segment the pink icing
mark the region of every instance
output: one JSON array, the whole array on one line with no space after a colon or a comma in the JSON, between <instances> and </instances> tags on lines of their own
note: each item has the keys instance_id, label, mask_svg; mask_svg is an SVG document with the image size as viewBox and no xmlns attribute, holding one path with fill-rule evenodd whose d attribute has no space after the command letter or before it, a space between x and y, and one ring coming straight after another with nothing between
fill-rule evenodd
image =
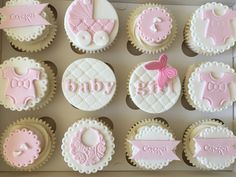
<instances>
[{"instance_id":1,"label":"pink icing","mask_svg":"<svg viewBox=\"0 0 236 177\"><path fill-rule=\"evenodd\" d=\"M6 138L4 142L3 149L4 158L12 165L19 168L22 167L26 167L31 164L39 157L39 153L41 152L40 143L37 136L32 131L25 129L17 129L10 133L8 137Z\"/></svg>"},{"instance_id":2,"label":"pink icing","mask_svg":"<svg viewBox=\"0 0 236 177\"><path fill-rule=\"evenodd\" d=\"M160 7L156 7L154 8L149 8L143 11L140 15L137 20L136 26L136 30L137 34L141 37L141 39L147 42L148 43L158 43L166 39L169 34L171 33L172 25L172 18L171 18L169 13L164 9L158 8Z\"/></svg>"},{"instance_id":3,"label":"pink icing","mask_svg":"<svg viewBox=\"0 0 236 177\"><path fill-rule=\"evenodd\" d=\"M82 165L82 164L87 166L96 164L97 163L104 157L106 149L106 144L105 140L103 136L97 129L93 128L90 128L86 129L84 128L80 130L72 140L71 147L71 153L73 157L73 159L77 161L78 163ZM84 133L87 130L94 131L96 134L98 142L94 145L93 146L89 146L85 145L82 141L82 137Z\"/></svg>"},{"instance_id":4,"label":"pink icing","mask_svg":"<svg viewBox=\"0 0 236 177\"><path fill-rule=\"evenodd\" d=\"M214 9L210 9L212 10L207 10L203 12L203 20L207 20L207 25L205 31L205 35L206 39L208 37L212 39L214 45L224 45L227 39L234 36L235 34L232 27L232 20L236 20L236 12L228 8L225 14L221 16L217 16L215 13Z\"/></svg>"},{"instance_id":5,"label":"pink icing","mask_svg":"<svg viewBox=\"0 0 236 177\"><path fill-rule=\"evenodd\" d=\"M50 25L50 23L45 19L41 16L41 12L45 9L44 8L48 6L48 4L39 4L35 5L28 5L12 6L8 6L1 8L0 9L0 13L4 18L4 20L1 20L0 29L13 28L18 27L35 26L46 25Z\"/></svg>"},{"instance_id":6,"label":"pink icing","mask_svg":"<svg viewBox=\"0 0 236 177\"><path fill-rule=\"evenodd\" d=\"M194 155L196 157L200 157L219 156L223 156L236 157L236 147L235 149L236 142L236 138L234 137L232 138L215 138L209 139L199 138L195 138L194 140L197 146L197 150Z\"/></svg>"},{"instance_id":7,"label":"pink icing","mask_svg":"<svg viewBox=\"0 0 236 177\"><path fill-rule=\"evenodd\" d=\"M141 159L148 160L180 160L177 156L174 151L173 151L180 142L181 141L169 140L133 140L129 142L138 149L138 152L135 154L133 154L132 158L136 160L143 160Z\"/></svg>"},{"instance_id":8,"label":"pink icing","mask_svg":"<svg viewBox=\"0 0 236 177\"><path fill-rule=\"evenodd\" d=\"M22 75L18 75L15 71L14 68L7 68L3 70L3 77L8 80L5 93L5 96L9 97L12 100L16 107L23 107L26 105L28 101L32 99L36 99L35 87L34 82L35 80L39 80L40 75L40 71L33 69L28 69L27 73Z\"/></svg>"},{"instance_id":9,"label":"pink icing","mask_svg":"<svg viewBox=\"0 0 236 177\"><path fill-rule=\"evenodd\" d=\"M71 80L67 80L65 83L65 84L67 91L69 91L75 93L93 93L102 92L107 95L111 94L115 87L115 83L114 82L110 82L100 81L96 79L86 82L78 83Z\"/></svg>"},{"instance_id":10,"label":"pink icing","mask_svg":"<svg viewBox=\"0 0 236 177\"><path fill-rule=\"evenodd\" d=\"M150 62L143 67L148 70L156 70L158 71L157 76L156 83L159 88L160 88L162 92L163 90L171 79L175 78L177 75L177 71L176 69L169 66L167 64L168 57L164 54L162 54L159 59L159 61L154 61Z\"/></svg>"},{"instance_id":11,"label":"pink icing","mask_svg":"<svg viewBox=\"0 0 236 177\"><path fill-rule=\"evenodd\" d=\"M202 95L202 99L206 99L213 108L217 108L221 107L224 103L225 102L230 100L229 84L235 81L235 74L229 73L224 73L222 77L218 79L215 79L212 75L212 73L209 73L204 72L200 73L200 78L202 82L204 82L203 90Z\"/></svg>"},{"instance_id":12,"label":"pink icing","mask_svg":"<svg viewBox=\"0 0 236 177\"><path fill-rule=\"evenodd\" d=\"M115 21L116 20L108 19L94 19L93 16L93 0L75 0L69 12L69 18L68 16L69 25L72 31L76 34L80 31L87 31L92 35L99 31L103 31L109 34L111 33L114 27Z\"/></svg>"}]
</instances>

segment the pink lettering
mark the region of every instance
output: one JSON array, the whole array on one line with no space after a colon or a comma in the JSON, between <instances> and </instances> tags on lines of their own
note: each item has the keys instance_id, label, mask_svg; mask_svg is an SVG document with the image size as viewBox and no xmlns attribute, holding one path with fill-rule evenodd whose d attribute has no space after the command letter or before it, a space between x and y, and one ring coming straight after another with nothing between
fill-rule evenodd
<instances>
[{"instance_id":1,"label":"pink lettering","mask_svg":"<svg viewBox=\"0 0 236 177\"><path fill-rule=\"evenodd\" d=\"M65 82L67 90L71 92L86 93L91 93L102 92L107 95L111 94L112 92L115 88L115 84L114 82L110 82L100 81L96 79L86 82L79 83L71 80L68 80Z\"/></svg>"}]
</instances>

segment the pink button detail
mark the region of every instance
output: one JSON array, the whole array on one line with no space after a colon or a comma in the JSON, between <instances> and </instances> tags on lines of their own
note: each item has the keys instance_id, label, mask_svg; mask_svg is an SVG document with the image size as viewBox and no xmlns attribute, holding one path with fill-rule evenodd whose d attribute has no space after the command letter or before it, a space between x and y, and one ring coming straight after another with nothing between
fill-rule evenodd
<instances>
[{"instance_id":1,"label":"pink button detail","mask_svg":"<svg viewBox=\"0 0 236 177\"><path fill-rule=\"evenodd\" d=\"M93 165L99 162L104 157L106 149L106 144L105 140L103 136L97 129L93 128L87 128L89 129L84 128L80 130L72 140L71 147L71 153L73 157L73 159L77 161L79 164L89 166L89 165ZM94 131L95 132L97 137L98 143L92 146L88 146L83 143L82 138L83 135L86 130Z\"/></svg>"},{"instance_id":2,"label":"pink button detail","mask_svg":"<svg viewBox=\"0 0 236 177\"><path fill-rule=\"evenodd\" d=\"M15 106L20 108L25 106L29 100L34 99L36 99L35 85L34 81L39 80L40 75L40 71L33 69L28 69L28 70L25 74L21 75L19 75L16 73L14 68L7 68L3 70L3 77L8 80L5 92L5 96L9 97L13 102L15 105Z\"/></svg>"},{"instance_id":3,"label":"pink button detail","mask_svg":"<svg viewBox=\"0 0 236 177\"><path fill-rule=\"evenodd\" d=\"M40 151L41 153L40 142L37 136L32 131L25 129L17 129L10 133L10 135L5 139L3 147L3 153L6 160L12 165L19 168L22 167L26 167L34 162L39 156Z\"/></svg>"},{"instance_id":4,"label":"pink button detail","mask_svg":"<svg viewBox=\"0 0 236 177\"><path fill-rule=\"evenodd\" d=\"M235 148L236 142L236 138L234 137L232 138L195 138L194 140L197 145L197 150L194 155L196 157L204 157L217 156L221 156L236 157L236 146Z\"/></svg>"},{"instance_id":5,"label":"pink button detail","mask_svg":"<svg viewBox=\"0 0 236 177\"><path fill-rule=\"evenodd\" d=\"M171 18L169 13L164 9L163 9L156 7L154 8L149 8L143 11L140 15L137 20L136 29L137 33L141 38L143 40L149 43L158 43L166 39L169 34L171 33L172 25L172 18Z\"/></svg>"},{"instance_id":6,"label":"pink button detail","mask_svg":"<svg viewBox=\"0 0 236 177\"><path fill-rule=\"evenodd\" d=\"M157 86L161 89L162 92L164 88L165 88L169 81L177 76L177 71L176 69L169 66L167 64L168 57L164 54L162 54L159 59L159 61L154 61L150 62L143 67L148 70L156 70L158 71L157 76L156 82Z\"/></svg>"},{"instance_id":7,"label":"pink button detail","mask_svg":"<svg viewBox=\"0 0 236 177\"><path fill-rule=\"evenodd\" d=\"M236 81L236 75L231 73L224 73L222 77L217 79L212 76L212 73L202 72L201 74L200 72L200 77L201 81L205 84L203 86L202 99L204 99L208 101L211 107L216 108L218 108L222 106L225 102L230 100L230 97L229 84Z\"/></svg>"},{"instance_id":8,"label":"pink button detail","mask_svg":"<svg viewBox=\"0 0 236 177\"><path fill-rule=\"evenodd\" d=\"M0 14L4 17L0 24L0 29L12 28L19 27L33 26L50 25L50 23L45 19L41 16L41 12L45 9L44 8L48 6L48 4L39 4L35 5L26 5L12 6L0 8Z\"/></svg>"},{"instance_id":9,"label":"pink button detail","mask_svg":"<svg viewBox=\"0 0 236 177\"><path fill-rule=\"evenodd\" d=\"M227 10L224 15L220 16L217 16L215 13L214 9L210 9L212 10L207 10L203 12L203 20L207 20L207 24L205 30L205 37L208 38L208 37L212 39L214 45L224 45L227 39L234 36L235 35L236 35L234 30L233 32L232 21L235 20L236 20L236 12L230 9Z\"/></svg>"},{"instance_id":10,"label":"pink button detail","mask_svg":"<svg viewBox=\"0 0 236 177\"><path fill-rule=\"evenodd\" d=\"M75 1L71 8L69 12L69 18L68 16L69 25L72 31L76 34L81 31L87 31L93 36L96 32L103 31L109 34L112 32L115 24L115 20L109 19L95 19L93 16L93 0L75 0Z\"/></svg>"},{"instance_id":11,"label":"pink button detail","mask_svg":"<svg viewBox=\"0 0 236 177\"><path fill-rule=\"evenodd\" d=\"M177 156L174 151L173 151L180 142L181 141L169 140L133 140L129 142L138 149L138 152L131 157L136 160L143 160L141 159L148 160L180 160Z\"/></svg>"}]
</instances>

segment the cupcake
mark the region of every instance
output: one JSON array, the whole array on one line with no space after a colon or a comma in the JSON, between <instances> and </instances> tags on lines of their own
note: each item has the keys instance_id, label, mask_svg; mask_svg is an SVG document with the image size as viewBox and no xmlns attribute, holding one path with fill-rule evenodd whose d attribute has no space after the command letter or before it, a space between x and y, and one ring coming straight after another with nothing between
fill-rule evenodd
<instances>
[{"instance_id":1,"label":"cupcake","mask_svg":"<svg viewBox=\"0 0 236 177\"><path fill-rule=\"evenodd\" d=\"M190 163L194 166L201 169L210 170L222 170L228 167L234 163L236 156L236 150L235 146L236 142L236 138L231 130L230 130L223 125L223 123L217 120L205 120L194 123L188 127L185 131L183 139L183 143L184 153Z\"/></svg>"},{"instance_id":2,"label":"cupcake","mask_svg":"<svg viewBox=\"0 0 236 177\"><path fill-rule=\"evenodd\" d=\"M196 10L189 20L185 28L184 34L185 36L185 41L190 48L196 53L206 55L214 55L222 53L228 50L235 45L236 37L236 12L223 4L219 3L211 2L213 3L208 3L202 6Z\"/></svg>"},{"instance_id":3,"label":"cupcake","mask_svg":"<svg viewBox=\"0 0 236 177\"><path fill-rule=\"evenodd\" d=\"M156 119L146 119L141 121L140 121L133 125L129 131L126 140L125 144L126 150L126 157L130 160L131 164L140 168L151 170L156 170L161 169L169 165L173 160L179 160L175 152L176 147L180 141L176 141L173 134L170 129L168 125L164 122L160 120Z\"/></svg>"},{"instance_id":4,"label":"cupcake","mask_svg":"<svg viewBox=\"0 0 236 177\"><path fill-rule=\"evenodd\" d=\"M75 171L77 171L80 173L87 173L85 174L95 173L102 170L112 159L112 155L114 154L114 147L115 149L114 138L112 132L105 123L96 119L81 119L76 122L70 127L68 129L63 138L62 143L62 154L67 165Z\"/></svg>"},{"instance_id":5,"label":"cupcake","mask_svg":"<svg viewBox=\"0 0 236 177\"><path fill-rule=\"evenodd\" d=\"M51 44L55 37L57 29L56 20L51 9L49 8L48 4L40 4L40 2L36 0L8 0L4 8L0 9L2 18L0 28L4 30L6 34L8 39L13 47L21 51L28 52L37 52L42 50L46 48Z\"/></svg>"},{"instance_id":6,"label":"cupcake","mask_svg":"<svg viewBox=\"0 0 236 177\"><path fill-rule=\"evenodd\" d=\"M100 109L106 106L112 99L116 91L116 79L114 74L111 68L105 63L99 60L91 58L82 58L84 59L79 59L70 64L63 74L62 83L62 89L65 97L69 103L80 110L87 111L95 111Z\"/></svg>"},{"instance_id":7,"label":"cupcake","mask_svg":"<svg viewBox=\"0 0 236 177\"><path fill-rule=\"evenodd\" d=\"M144 53L158 53L163 51L167 49L171 45L174 40L176 36L177 30L177 26L174 18L168 10L164 7L157 4L146 4L142 5L133 11L129 17L127 31L128 29L128 38L135 47L140 51Z\"/></svg>"},{"instance_id":8,"label":"cupcake","mask_svg":"<svg viewBox=\"0 0 236 177\"><path fill-rule=\"evenodd\" d=\"M187 71L185 78L184 85L184 94L189 104L196 109L200 111L213 112L220 111L225 109L231 106L236 99L236 75L234 69L227 65L223 63L217 62L202 62L204 63L196 64L192 65Z\"/></svg>"},{"instance_id":9,"label":"cupcake","mask_svg":"<svg viewBox=\"0 0 236 177\"><path fill-rule=\"evenodd\" d=\"M23 118L13 123L7 127L2 136L1 143L1 151L4 161L10 166L18 170L31 171L36 169L40 167L47 162L50 158L55 149L55 145L56 139L54 130L44 121L40 119L32 118Z\"/></svg>"},{"instance_id":10,"label":"cupcake","mask_svg":"<svg viewBox=\"0 0 236 177\"><path fill-rule=\"evenodd\" d=\"M40 63L26 57L15 57L5 61L0 65L0 104L9 109L13 111L34 110L39 109L48 104L52 99L55 94L56 88L56 80L55 75L52 70L48 65L44 63Z\"/></svg>"},{"instance_id":11,"label":"cupcake","mask_svg":"<svg viewBox=\"0 0 236 177\"><path fill-rule=\"evenodd\" d=\"M65 15L64 24L66 33L72 45L82 51L90 53L97 52L104 50L109 47L116 37L118 32L119 25L119 21L118 16L113 6L106 0L74 0L68 8Z\"/></svg>"},{"instance_id":12,"label":"cupcake","mask_svg":"<svg viewBox=\"0 0 236 177\"><path fill-rule=\"evenodd\" d=\"M161 113L166 111L173 107L177 101L180 95L181 91L181 85L177 70L169 65L167 64L168 57L163 53L158 60L151 61L143 63L137 66L133 71L129 79L128 85L128 89L129 93L131 99L138 108L145 112L154 114L157 113Z\"/></svg>"}]
</instances>

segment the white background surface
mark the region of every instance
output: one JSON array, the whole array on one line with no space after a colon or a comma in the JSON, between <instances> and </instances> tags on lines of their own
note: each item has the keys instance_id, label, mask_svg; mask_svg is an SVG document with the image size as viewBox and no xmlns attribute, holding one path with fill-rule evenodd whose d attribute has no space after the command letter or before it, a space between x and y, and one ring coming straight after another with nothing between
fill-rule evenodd
<instances>
[{"instance_id":1,"label":"white background surface","mask_svg":"<svg viewBox=\"0 0 236 177\"><path fill-rule=\"evenodd\" d=\"M51 171L51 173L39 173L38 176L46 174L51 175L62 176L68 173L55 173L55 171L70 171L66 164L62 159L60 147L62 138L64 133L69 126L78 119L85 117L98 117L105 116L111 118L114 124L114 135L116 139L116 153L112 161L105 171L121 171L124 173L115 173L117 176L128 174L125 172L134 171L134 173L127 173L137 176L150 176L159 175L172 176L177 170L179 174L183 173L187 176L204 174L204 176L209 175L224 175L223 172L206 172L196 173L197 169L188 166L182 161L172 163L161 172L141 172L137 173L138 169L131 166L126 162L124 154L124 142L126 133L132 124L145 118L163 117L167 120L176 134L177 139L181 139L185 128L191 123L198 120L210 118L219 118L223 120L229 128L232 128L233 122L233 109L231 108L225 111L218 113L203 113L196 111L187 111L181 104L180 100L170 111L157 115L148 114L141 111L136 111L129 108L126 104L125 100L127 91L126 90L127 79L130 72L138 63L145 61L156 59L160 55L148 55L134 56L129 53L126 47L127 42L126 27L126 20L130 11L137 5L126 3L114 3L120 19L120 29L117 39L113 45L108 51L98 54L79 55L73 52L70 47L63 26L63 19L66 8L72 1L58 0L49 0L49 2L56 7L58 14L58 18L59 30L56 38L52 45L47 49L41 52L33 54L28 54L17 52L11 48L4 34L2 37L2 52L1 59L4 60L14 56L27 56L41 60L49 60L55 63L59 72L57 77L58 81L58 91L52 103L42 110L35 112L20 112L22 113L13 112L0 108L0 133L10 123L15 120L27 116L34 116L39 117L48 116L54 118L57 124L57 136L58 142L56 151L51 160L43 167L38 170L43 171ZM61 78L64 71L69 64L76 59L82 58L88 56L98 58L105 62L110 63L114 68L118 82L118 91L111 104L99 111L87 113L77 110L70 105L63 96L60 85ZM169 63L178 69L182 81L184 76L184 72L189 65L193 63L210 60L223 61L228 64L233 65L233 50L229 51L221 55L214 57L206 57L202 56L192 57L187 57L182 51L181 47L183 39L182 33L184 25L188 18L198 6L184 5L166 5L172 12L177 19L178 27L178 38L166 52L169 57ZM164 4L184 4L186 0L166 0ZM1 159L0 164L0 171L12 171ZM23 175L16 173L0 173L0 176ZM107 172L97 173L97 176L104 175L110 176L113 173ZM182 157L182 147L178 145L178 156ZM226 174L230 176L233 168L230 168ZM192 2L196 5L196 0L189 1L188 4ZM227 0L232 4L235 0ZM198 1L200 5L204 1ZM71 175L77 173L70 173ZM38 173L32 173L35 175Z\"/></svg>"}]
</instances>

